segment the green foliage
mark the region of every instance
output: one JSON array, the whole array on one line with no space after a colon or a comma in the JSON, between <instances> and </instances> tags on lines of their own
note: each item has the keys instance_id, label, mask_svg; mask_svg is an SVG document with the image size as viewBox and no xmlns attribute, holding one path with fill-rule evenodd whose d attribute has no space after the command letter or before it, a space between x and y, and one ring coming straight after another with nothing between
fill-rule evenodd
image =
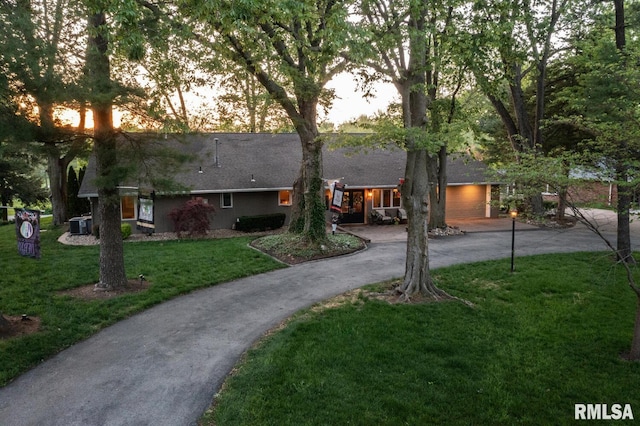
<instances>
[{"instance_id":1,"label":"green foliage","mask_svg":"<svg viewBox=\"0 0 640 426\"><path fill-rule=\"evenodd\" d=\"M232 74L219 77L220 87L224 92L217 99L215 107L219 119L215 127L221 131L230 132L239 132L260 133L267 132L278 133L295 131L291 121L284 110L273 98L259 82L256 77L234 63L229 63L228 68Z\"/></svg>"},{"instance_id":2,"label":"green foliage","mask_svg":"<svg viewBox=\"0 0 640 426\"><path fill-rule=\"evenodd\" d=\"M322 244L309 244L309 241L303 235L290 233L283 233L281 234L265 236L255 240L252 244L255 247L285 261L296 259L308 260L335 256L347 253L351 253L356 250L364 247L364 243L358 238L348 234L343 234L327 235Z\"/></svg>"},{"instance_id":3,"label":"green foliage","mask_svg":"<svg viewBox=\"0 0 640 426\"><path fill-rule=\"evenodd\" d=\"M323 242L326 238L326 206L324 202L324 198L320 196L315 196L312 200L312 206L310 207L311 221L307 237L312 241L319 242ZM312 194L322 194L324 182L320 177L312 180L311 188L310 189Z\"/></svg>"},{"instance_id":4,"label":"green foliage","mask_svg":"<svg viewBox=\"0 0 640 426\"><path fill-rule=\"evenodd\" d=\"M457 266L433 271L439 286L452 294L475 303L473 308L458 302L414 304L389 304L366 294L315 306L296 315L286 327L271 335L251 351L228 380L202 424L302 424L313 423L370 425L431 424L463 425L476 424L574 424L574 404L581 402L621 401L636 407L640 402L636 389L640 374L639 363L624 362L619 356L628 346L636 306L626 287L624 271L603 254L581 253L520 258L518 273L510 274L507 260Z\"/></svg>"},{"instance_id":5,"label":"green foliage","mask_svg":"<svg viewBox=\"0 0 640 426\"><path fill-rule=\"evenodd\" d=\"M266 2L258 1L244 1L214 0L206 3L188 0L182 4L182 11L187 15L195 18L206 28L212 28L217 43L205 45L207 52L220 57L222 61L232 61L254 76L286 113L302 140L303 157L308 158L307 177L300 176L304 194L313 194L314 200L309 197L300 215L304 222L304 229L312 239L324 237L324 222L320 225L318 206L322 204L321 191L315 189L314 179L321 178L321 163L320 158L323 141L318 137L317 118L317 105L326 105L335 95L324 87L334 75L345 70L347 66L346 58L349 53L354 22L349 17L351 1L335 1L331 0L309 1L271 0Z\"/></svg>"},{"instance_id":6,"label":"green foliage","mask_svg":"<svg viewBox=\"0 0 640 426\"><path fill-rule=\"evenodd\" d=\"M582 126L595 135L595 144L591 145L593 150L598 150L606 155L611 155L619 152L623 142L629 146L629 152L635 152L640 144L640 132L637 127L640 120L640 92L638 88L640 80L640 71L636 65L640 52L630 49L623 53L619 52L611 40L601 39L593 45L584 45L584 55L571 58L582 71L577 77L577 85L565 91L565 99L581 114L571 116L577 126Z\"/></svg>"},{"instance_id":7,"label":"green foliage","mask_svg":"<svg viewBox=\"0 0 640 426\"><path fill-rule=\"evenodd\" d=\"M68 171L67 190L67 214L69 218L83 215L90 211L90 201L85 198L79 198L78 195L81 183L81 179L86 171L86 167L79 169L79 176L77 175L73 166L71 166Z\"/></svg>"},{"instance_id":8,"label":"green foliage","mask_svg":"<svg viewBox=\"0 0 640 426\"><path fill-rule=\"evenodd\" d=\"M0 138L0 205L12 205L14 199L20 200L25 205L36 205L47 200L48 196L47 192L44 188L44 183L41 175L37 174L38 161L31 151L33 146L22 141L5 141Z\"/></svg>"},{"instance_id":9,"label":"green foliage","mask_svg":"<svg viewBox=\"0 0 640 426\"><path fill-rule=\"evenodd\" d=\"M123 241L124 240L128 239L131 235L132 231L132 227L131 226L129 223L121 223L120 229L121 231Z\"/></svg>"},{"instance_id":10,"label":"green foliage","mask_svg":"<svg viewBox=\"0 0 640 426\"><path fill-rule=\"evenodd\" d=\"M250 232L272 230L281 228L284 224L286 217L285 213L272 214L251 216L242 216L237 219L235 229L239 231Z\"/></svg>"}]
</instances>

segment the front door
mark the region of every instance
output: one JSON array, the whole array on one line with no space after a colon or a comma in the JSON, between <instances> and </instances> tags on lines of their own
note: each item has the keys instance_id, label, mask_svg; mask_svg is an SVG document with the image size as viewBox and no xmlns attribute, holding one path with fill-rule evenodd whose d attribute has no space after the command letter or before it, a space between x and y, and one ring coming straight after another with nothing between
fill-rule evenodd
<instances>
[{"instance_id":1,"label":"front door","mask_svg":"<svg viewBox=\"0 0 640 426\"><path fill-rule=\"evenodd\" d=\"M343 194L342 211L341 223L364 223L364 190L345 190Z\"/></svg>"}]
</instances>

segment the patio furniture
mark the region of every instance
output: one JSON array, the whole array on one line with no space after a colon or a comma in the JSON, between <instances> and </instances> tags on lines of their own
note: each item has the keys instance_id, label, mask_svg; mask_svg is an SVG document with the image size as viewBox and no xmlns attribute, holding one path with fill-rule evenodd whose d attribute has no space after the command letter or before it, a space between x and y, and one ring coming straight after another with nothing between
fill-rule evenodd
<instances>
[{"instance_id":1,"label":"patio furniture","mask_svg":"<svg viewBox=\"0 0 640 426\"><path fill-rule=\"evenodd\" d=\"M372 211L372 217L375 223L382 224L389 224L393 222L393 218L392 217L387 215L384 209L375 209L373 210Z\"/></svg>"},{"instance_id":2,"label":"patio furniture","mask_svg":"<svg viewBox=\"0 0 640 426\"><path fill-rule=\"evenodd\" d=\"M399 209L398 210L397 216L399 219L401 224L402 223L407 223L408 219L408 217L406 212L407 211L401 208Z\"/></svg>"}]
</instances>

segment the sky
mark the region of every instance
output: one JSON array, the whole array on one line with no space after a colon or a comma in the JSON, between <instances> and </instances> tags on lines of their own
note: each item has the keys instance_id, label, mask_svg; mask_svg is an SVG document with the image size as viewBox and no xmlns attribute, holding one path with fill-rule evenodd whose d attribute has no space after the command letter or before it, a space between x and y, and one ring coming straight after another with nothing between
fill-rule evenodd
<instances>
[{"instance_id":1,"label":"sky","mask_svg":"<svg viewBox=\"0 0 640 426\"><path fill-rule=\"evenodd\" d=\"M345 123L355 119L362 115L370 116L381 110L385 110L390 103L399 101L399 96L394 86L389 83L378 83L374 85L374 93L375 97L372 99L365 99L363 93L358 90L352 76L347 73L343 73L336 76L332 81L327 84L327 88L334 89L337 97L334 101L333 106L326 117L327 121L331 122L337 125ZM325 117L320 112L320 119Z\"/></svg>"},{"instance_id":2,"label":"sky","mask_svg":"<svg viewBox=\"0 0 640 426\"><path fill-rule=\"evenodd\" d=\"M343 73L336 76L326 87L335 90L336 97L329 112L325 115L323 111L319 111L319 122L327 121L337 125L349 122L363 115L371 116L381 110L385 110L390 103L400 101L395 87L389 83L378 83L373 86L373 98L365 98L363 92L358 89L353 77L347 73ZM59 112L58 117L66 124L77 126L79 115L74 111L67 110ZM118 111L114 111L114 126L119 127L121 123L121 115ZM93 125L89 110L86 125L89 129Z\"/></svg>"}]
</instances>

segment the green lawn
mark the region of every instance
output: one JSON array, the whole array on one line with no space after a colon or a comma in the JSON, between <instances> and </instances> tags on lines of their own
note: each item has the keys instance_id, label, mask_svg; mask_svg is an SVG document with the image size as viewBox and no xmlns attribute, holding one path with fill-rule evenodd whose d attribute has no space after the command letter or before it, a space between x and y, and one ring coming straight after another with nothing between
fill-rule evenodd
<instances>
[{"instance_id":1,"label":"green lawn","mask_svg":"<svg viewBox=\"0 0 640 426\"><path fill-rule=\"evenodd\" d=\"M126 272L131 279L143 273L152 286L143 293L122 296L108 300L83 301L66 296L56 295L58 291L97 282L99 275L99 247L64 246L56 241L62 230L51 229L43 232L41 240L42 256L39 260L18 256L14 225L0 226L0 311L7 315L27 314L40 317L42 321L41 331L29 336L0 341L0 385L4 385L10 380L55 353L87 337L106 326L151 306L196 289L282 267L280 263L248 247L249 238L210 240L125 243Z\"/></svg>"},{"instance_id":2,"label":"green lawn","mask_svg":"<svg viewBox=\"0 0 640 426\"><path fill-rule=\"evenodd\" d=\"M286 328L272 335L248 353L245 361L229 380L200 424L237 425L454 425L573 424L575 403L631 404L636 421L640 416L640 364L623 361L619 355L629 348L636 305L634 295L624 282L624 271L613 266L607 255L592 253L532 256L518 260L518 273L509 274L508 260L452 267L435 271L438 284L449 292L474 303L473 309L459 302L412 305L392 305L363 296L333 308L307 310L297 315Z\"/></svg>"}]
</instances>

